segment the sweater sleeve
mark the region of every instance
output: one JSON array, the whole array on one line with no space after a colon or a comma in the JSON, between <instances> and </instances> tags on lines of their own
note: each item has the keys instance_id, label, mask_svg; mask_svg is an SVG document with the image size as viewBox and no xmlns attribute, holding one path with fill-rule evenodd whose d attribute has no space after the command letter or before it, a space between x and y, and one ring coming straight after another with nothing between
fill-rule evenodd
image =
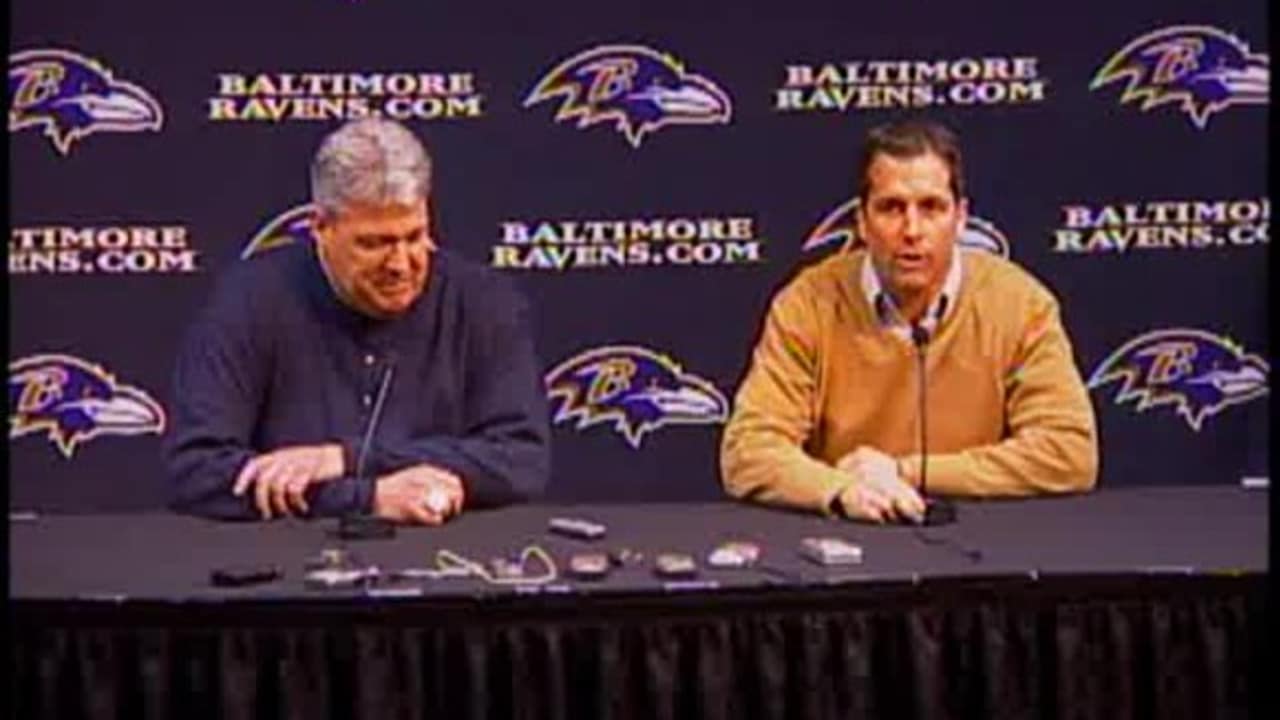
<instances>
[{"instance_id":1,"label":"sweater sleeve","mask_svg":"<svg viewBox=\"0 0 1280 720\"><path fill-rule=\"evenodd\" d=\"M485 289L489 301L474 306L468 315L467 349L462 394L464 429L458 435L432 435L397 441L377 440L370 452L370 464L379 475L414 464L429 463L455 472L464 484L467 506L492 506L534 499L543 494L550 471L550 433L547 403L533 341L533 335L527 305L513 289L503 286Z\"/></svg>"},{"instance_id":2,"label":"sweater sleeve","mask_svg":"<svg viewBox=\"0 0 1280 720\"><path fill-rule=\"evenodd\" d=\"M251 291L242 281L241 273L232 273L217 291L191 327L177 357L171 393L170 427L163 444L164 459L170 506L175 511L219 519L248 520L260 518L249 493L238 497L231 493L235 477L247 461L260 451L252 447L252 435L268 393L271 368L270 334L257 325L265 315L254 311ZM348 476L313 486L307 495L312 515L336 515L355 510L368 510L372 496L370 486Z\"/></svg>"},{"instance_id":3,"label":"sweater sleeve","mask_svg":"<svg viewBox=\"0 0 1280 720\"><path fill-rule=\"evenodd\" d=\"M1005 374L1005 414L1008 432L1002 441L953 453L929 454L927 460L928 487L942 494L977 496L1022 496L1043 493L1081 492L1094 488L1098 467L1098 448L1094 412L1084 384L1074 363L1072 349L1061 320L1057 303L1049 297L1038 297L1024 326L1013 365ZM920 458L908 455L900 460L905 477L919 486Z\"/></svg>"},{"instance_id":4,"label":"sweater sleeve","mask_svg":"<svg viewBox=\"0 0 1280 720\"><path fill-rule=\"evenodd\" d=\"M800 277L776 296L769 310L749 368L735 398L734 408L723 434L720 452L722 484L730 496L830 514L832 501L851 480L845 474L808 455L803 449L815 430L821 329L808 287Z\"/></svg>"}]
</instances>

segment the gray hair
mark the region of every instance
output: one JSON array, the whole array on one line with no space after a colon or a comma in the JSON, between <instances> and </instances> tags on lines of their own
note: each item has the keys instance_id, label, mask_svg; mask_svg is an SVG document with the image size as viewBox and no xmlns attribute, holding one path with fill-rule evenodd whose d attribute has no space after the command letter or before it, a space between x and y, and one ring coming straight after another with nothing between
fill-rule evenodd
<instances>
[{"instance_id":1,"label":"gray hair","mask_svg":"<svg viewBox=\"0 0 1280 720\"><path fill-rule=\"evenodd\" d=\"M425 147L411 131L395 121L377 118L362 118L347 123L324 138L313 159L310 171L312 201L322 213L334 213L353 202L376 204L398 203L407 204L427 198L430 188L432 164Z\"/></svg>"}]
</instances>

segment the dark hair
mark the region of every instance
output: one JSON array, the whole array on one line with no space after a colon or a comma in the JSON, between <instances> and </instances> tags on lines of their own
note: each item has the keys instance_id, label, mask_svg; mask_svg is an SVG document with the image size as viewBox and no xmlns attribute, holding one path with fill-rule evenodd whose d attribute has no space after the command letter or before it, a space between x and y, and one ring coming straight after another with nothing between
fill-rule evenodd
<instances>
[{"instance_id":1,"label":"dark hair","mask_svg":"<svg viewBox=\"0 0 1280 720\"><path fill-rule=\"evenodd\" d=\"M957 202L964 197L964 185L962 156L954 133L939 123L921 120L905 120L875 126L868 131L859 160L857 176L859 198L866 202L870 187L868 173L871 165L878 155L885 154L898 158L910 158L929 153L935 154L942 159L948 168L950 176L950 188Z\"/></svg>"}]
</instances>

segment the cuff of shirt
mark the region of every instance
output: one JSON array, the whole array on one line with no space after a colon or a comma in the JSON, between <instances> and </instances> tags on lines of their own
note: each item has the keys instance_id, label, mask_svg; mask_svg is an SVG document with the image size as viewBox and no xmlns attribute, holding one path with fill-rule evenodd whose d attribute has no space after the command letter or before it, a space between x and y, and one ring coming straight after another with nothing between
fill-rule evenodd
<instances>
[{"instance_id":1,"label":"cuff of shirt","mask_svg":"<svg viewBox=\"0 0 1280 720\"><path fill-rule=\"evenodd\" d=\"M353 436L339 438L338 441L342 449L344 470L343 475L351 477L356 477L360 443L360 439Z\"/></svg>"},{"instance_id":2,"label":"cuff of shirt","mask_svg":"<svg viewBox=\"0 0 1280 720\"><path fill-rule=\"evenodd\" d=\"M502 496L505 485L492 480L463 455L443 444L427 449L420 449L419 464L425 464L454 474L463 486L464 508L469 509L477 504L482 505L489 504L493 498Z\"/></svg>"},{"instance_id":3,"label":"cuff of shirt","mask_svg":"<svg viewBox=\"0 0 1280 720\"><path fill-rule=\"evenodd\" d=\"M374 480L363 480L350 476L344 477L315 485L313 491L309 493L308 500L312 516L339 516L354 513L371 513L373 508Z\"/></svg>"},{"instance_id":4,"label":"cuff of shirt","mask_svg":"<svg viewBox=\"0 0 1280 720\"><path fill-rule=\"evenodd\" d=\"M828 497L822 508L822 512L823 516L846 519L851 518L841 500L841 497L848 486L847 484L833 488L828 493Z\"/></svg>"},{"instance_id":5,"label":"cuff of shirt","mask_svg":"<svg viewBox=\"0 0 1280 720\"><path fill-rule=\"evenodd\" d=\"M838 518L848 518L847 511L839 501L840 497L854 481L846 474L833 468L829 468L830 472L823 472L819 481L822 485L819 505L818 509L823 516Z\"/></svg>"},{"instance_id":6,"label":"cuff of shirt","mask_svg":"<svg viewBox=\"0 0 1280 720\"><path fill-rule=\"evenodd\" d=\"M920 458L918 454L906 456L897 459L897 467L899 476L905 483L918 490L920 489L920 478L919 474L920 466Z\"/></svg>"},{"instance_id":7,"label":"cuff of shirt","mask_svg":"<svg viewBox=\"0 0 1280 720\"><path fill-rule=\"evenodd\" d=\"M919 490L925 490L933 494L954 495L965 494L970 484L967 479L972 473L972 460L963 452L928 455L925 482L928 486L921 489L921 461L918 454L898 459L899 473L904 481Z\"/></svg>"}]
</instances>

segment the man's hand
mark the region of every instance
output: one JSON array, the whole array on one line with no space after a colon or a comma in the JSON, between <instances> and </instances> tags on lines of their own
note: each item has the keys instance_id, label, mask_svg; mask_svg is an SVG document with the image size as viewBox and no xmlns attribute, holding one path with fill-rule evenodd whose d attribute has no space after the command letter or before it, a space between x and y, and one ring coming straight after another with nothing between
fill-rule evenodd
<instances>
[{"instance_id":1,"label":"man's hand","mask_svg":"<svg viewBox=\"0 0 1280 720\"><path fill-rule=\"evenodd\" d=\"M462 510L465 497L461 479L453 472L427 464L418 464L383 476L376 481L374 501L374 515L397 522L416 523L428 525L439 525Z\"/></svg>"},{"instance_id":2,"label":"man's hand","mask_svg":"<svg viewBox=\"0 0 1280 720\"><path fill-rule=\"evenodd\" d=\"M869 446L861 446L837 461L836 468L853 476L853 481L840 493L840 502L848 515L857 518L882 522L903 518L918 522L922 519L925 509L924 503L918 492L899 476L897 462L890 456Z\"/></svg>"},{"instance_id":3,"label":"man's hand","mask_svg":"<svg viewBox=\"0 0 1280 720\"><path fill-rule=\"evenodd\" d=\"M345 469L341 444L329 444L285 447L255 456L244 465L233 484L233 495L240 496L253 487L255 504L264 519L271 519L274 512L282 516L309 512L309 507L304 494L309 485L339 478Z\"/></svg>"}]
</instances>

